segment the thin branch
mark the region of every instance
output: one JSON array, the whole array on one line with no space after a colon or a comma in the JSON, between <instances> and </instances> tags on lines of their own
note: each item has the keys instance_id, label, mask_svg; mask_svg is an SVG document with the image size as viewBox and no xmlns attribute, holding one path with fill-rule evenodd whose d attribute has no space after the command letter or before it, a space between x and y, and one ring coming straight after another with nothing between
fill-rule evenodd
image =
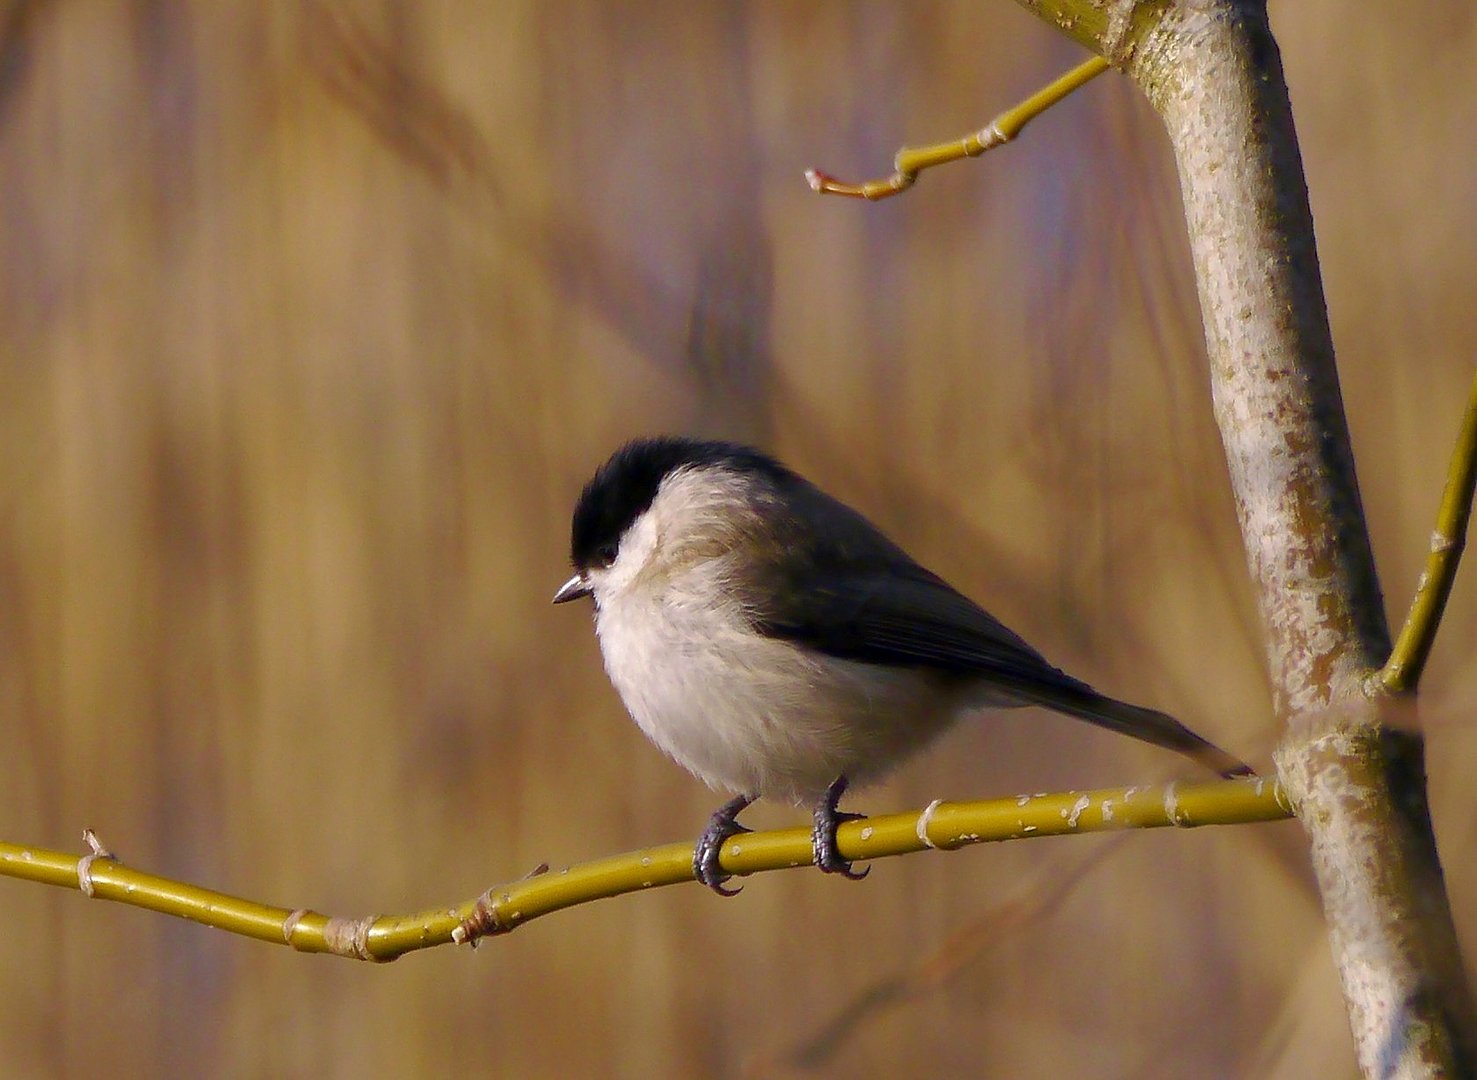
<instances>
[{"instance_id":1,"label":"thin branch","mask_svg":"<svg viewBox=\"0 0 1477 1080\"><path fill-rule=\"evenodd\" d=\"M187 919L236 934L305 951L383 963L415 950L507 932L537 917L595 900L693 880L691 843L680 843L635 851L547 873L542 866L520 881L497 887L457 905L396 916L332 917L313 911L272 906L131 869L112 856L89 830L84 835L91 850L85 856L0 843L0 874L82 891L90 897L123 903ZM842 856L865 861L935 848L948 850L976 843L1127 828L1182 827L1281 820L1292 814L1279 786L1272 781L1253 779L1034 795L970 803L935 802L921 812L866 818L844 824L837 835ZM723 848L723 869L741 875L808 865L811 857L810 830L800 828L747 834L730 839Z\"/></svg>"},{"instance_id":2,"label":"thin branch","mask_svg":"<svg viewBox=\"0 0 1477 1080\"><path fill-rule=\"evenodd\" d=\"M925 169L980 155L1014 139L1029 122L1111 67L1106 59L1094 56L1012 108L1002 113L980 130L958 139L916 148L905 148L899 151L894 160L895 171L888 177L855 184L842 182L830 175L814 169L807 170L805 176L812 189L818 193L877 200L897 195L914 184L919 173Z\"/></svg>"},{"instance_id":3,"label":"thin branch","mask_svg":"<svg viewBox=\"0 0 1477 1080\"><path fill-rule=\"evenodd\" d=\"M1477 379L1474 379L1458 439L1453 454L1424 573L1419 580L1409 613L1391 653L1378 678L1387 690L1397 693L1413 691L1418 684L1438 630L1464 548L1477 476Z\"/></svg>"}]
</instances>

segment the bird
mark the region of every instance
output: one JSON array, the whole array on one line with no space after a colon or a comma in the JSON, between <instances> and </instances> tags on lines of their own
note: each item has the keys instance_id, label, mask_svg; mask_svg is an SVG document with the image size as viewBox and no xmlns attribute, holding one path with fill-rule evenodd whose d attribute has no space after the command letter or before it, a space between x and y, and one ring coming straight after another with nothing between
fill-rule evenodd
<instances>
[{"instance_id":1,"label":"bird","mask_svg":"<svg viewBox=\"0 0 1477 1080\"><path fill-rule=\"evenodd\" d=\"M860 816L838 809L846 788L876 780L964 716L994 708L1041 706L1184 755L1226 777L1251 774L1251 768L1162 712L1116 700L1056 668L1020 636L912 558L859 513L758 449L730 442L666 435L634 439L614 451L583 488L572 515L570 553L573 574L552 597L556 605L588 597L606 673L635 723L660 750L712 788L733 795L711 817L694 848L694 877L720 895L734 895L719 859L724 840L748 831L737 815L760 797L813 807L812 860L823 872L864 877L837 849L837 827Z\"/></svg>"}]
</instances>

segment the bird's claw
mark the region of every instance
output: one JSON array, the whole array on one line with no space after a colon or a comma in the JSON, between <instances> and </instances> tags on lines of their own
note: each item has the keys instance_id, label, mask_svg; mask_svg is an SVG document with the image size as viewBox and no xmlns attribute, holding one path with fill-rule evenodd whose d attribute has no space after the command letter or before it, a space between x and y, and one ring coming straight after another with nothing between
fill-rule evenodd
<instances>
[{"instance_id":1,"label":"bird's claw","mask_svg":"<svg viewBox=\"0 0 1477 1080\"><path fill-rule=\"evenodd\" d=\"M728 888L725 884L732 876L721 867L722 846L729 838L752 831L737 822L737 815L753 801L753 796L740 795L732 799L713 814L695 846L693 857L694 878L719 895L732 896L741 891L741 887ZM870 866L856 871L852 861L841 856L837 842L837 831L843 823L862 818L861 814L839 811L837 805L848 784L847 777L841 776L829 786L813 811L812 850L814 863L822 872L839 875L852 880L860 880L869 874Z\"/></svg>"},{"instance_id":2,"label":"bird's claw","mask_svg":"<svg viewBox=\"0 0 1477 1080\"><path fill-rule=\"evenodd\" d=\"M728 888L724 884L732 875L722 869L720 860L723 843L731 837L752 831L736 821L737 815L753 801L751 797L737 796L715 812L697 842L693 858L694 878L721 896L735 896L743 887Z\"/></svg>"},{"instance_id":3,"label":"bird's claw","mask_svg":"<svg viewBox=\"0 0 1477 1080\"><path fill-rule=\"evenodd\" d=\"M863 818L861 814L838 811L837 805L848 784L847 778L843 775L833 782L815 808L813 816L812 845L814 863L822 872L839 874L851 880L859 880L866 877L871 867L866 867L859 871L854 870L852 861L844 858L839 851L837 841L837 831L842 823Z\"/></svg>"}]
</instances>

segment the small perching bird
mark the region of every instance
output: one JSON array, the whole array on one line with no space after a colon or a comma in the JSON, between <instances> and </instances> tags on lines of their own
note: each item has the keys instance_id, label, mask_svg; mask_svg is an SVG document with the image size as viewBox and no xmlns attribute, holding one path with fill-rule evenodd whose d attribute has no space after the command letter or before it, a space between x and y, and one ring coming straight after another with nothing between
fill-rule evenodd
<instances>
[{"instance_id":1,"label":"small perching bird","mask_svg":"<svg viewBox=\"0 0 1477 1080\"><path fill-rule=\"evenodd\" d=\"M745 830L737 814L760 796L814 805L813 860L823 871L861 877L836 849L836 827L853 816L836 809L847 784L876 780L961 717L979 709L1039 705L1183 754L1226 777L1252 770L1165 714L1108 697L1054 667L1020 637L903 552L862 516L759 451L729 443L662 436L636 440L620 448L586 484L573 514L571 552L574 574L554 595L555 604L592 596L596 630L608 675L638 726L660 749L711 787L735 793L712 817L694 850L694 875L713 890L730 895L718 857L724 840Z\"/></svg>"}]
</instances>

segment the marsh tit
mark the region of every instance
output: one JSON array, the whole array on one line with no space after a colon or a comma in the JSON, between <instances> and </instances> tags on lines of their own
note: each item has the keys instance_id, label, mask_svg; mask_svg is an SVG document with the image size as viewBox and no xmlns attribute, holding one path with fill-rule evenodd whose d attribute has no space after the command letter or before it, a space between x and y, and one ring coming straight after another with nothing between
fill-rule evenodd
<instances>
[{"instance_id":1,"label":"marsh tit","mask_svg":"<svg viewBox=\"0 0 1477 1080\"><path fill-rule=\"evenodd\" d=\"M735 795L713 815L694 851L695 877L727 896L719 855L724 839L745 831L737 814L760 796L814 805L813 858L821 870L860 878L836 848L837 826L856 816L836 809L847 784L875 780L969 712L1036 704L1183 754L1225 776L1250 773L1249 768L1165 714L1110 698L1052 666L1017 634L916 562L858 513L759 451L728 443L665 436L636 440L619 449L584 487L573 516L571 550L574 575L556 592L555 604L591 596L596 630L609 677L636 723L656 746L707 784Z\"/></svg>"}]
</instances>

